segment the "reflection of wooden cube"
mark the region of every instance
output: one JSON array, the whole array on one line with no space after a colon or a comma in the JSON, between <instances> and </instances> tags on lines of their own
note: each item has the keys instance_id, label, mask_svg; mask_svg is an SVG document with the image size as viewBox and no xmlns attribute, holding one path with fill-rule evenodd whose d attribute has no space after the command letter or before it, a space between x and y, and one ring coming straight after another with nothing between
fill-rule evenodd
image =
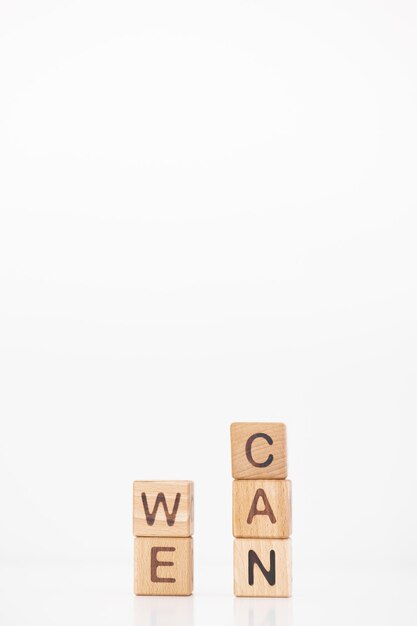
<instances>
[{"instance_id":1,"label":"reflection of wooden cube","mask_svg":"<svg viewBox=\"0 0 417 626\"><path fill-rule=\"evenodd\" d=\"M193 538L157 537L135 537L134 576L134 591L136 595L171 595L186 596L191 595L193 588Z\"/></svg>"},{"instance_id":2,"label":"reflection of wooden cube","mask_svg":"<svg viewBox=\"0 0 417 626\"><path fill-rule=\"evenodd\" d=\"M162 600L160 596L142 596L132 603L133 614L130 626L195 626L194 611L194 606L192 597L187 597L165 596ZM285 604L287 603L274 602L277 604ZM261 626L257 623L252 626ZM267 624L263 624L262 626L267 626Z\"/></svg>"},{"instance_id":3,"label":"reflection of wooden cube","mask_svg":"<svg viewBox=\"0 0 417 626\"><path fill-rule=\"evenodd\" d=\"M234 592L236 596L279 597L290 597L292 590L291 555L291 539L234 539Z\"/></svg>"},{"instance_id":4,"label":"reflection of wooden cube","mask_svg":"<svg viewBox=\"0 0 417 626\"><path fill-rule=\"evenodd\" d=\"M133 485L133 532L134 536L183 537L190 537L193 533L193 481L135 481Z\"/></svg>"},{"instance_id":5,"label":"reflection of wooden cube","mask_svg":"<svg viewBox=\"0 0 417 626\"><path fill-rule=\"evenodd\" d=\"M246 423L239 422L231 424L232 475L235 479L285 479L287 474L286 425L278 422L270 423L263 422L257 423Z\"/></svg>"},{"instance_id":6,"label":"reflection of wooden cube","mask_svg":"<svg viewBox=\"0 0 417 626\"><path fill-rule=\"evenodd\" d=\"M267 598L263 597L261 601L256 598L246 598L242 601L239 600L234 603L234 617L233 626L293 626L293 614L291 601L280 601L275 598ZM171 626L164 624L160 626Z\"/></svg>"},{"instance_id":7,"label":"reflection of wooden cube","mask_svg":"<svg viewBox=\"0 0 417 626\"><path fill-rule=\"evenodd\" d=\"M233 485L233 533L235 537L279 538L284 539L290 537L291 533L291 482L287 480L234 480Z\"/></svg>"}]
</instances>

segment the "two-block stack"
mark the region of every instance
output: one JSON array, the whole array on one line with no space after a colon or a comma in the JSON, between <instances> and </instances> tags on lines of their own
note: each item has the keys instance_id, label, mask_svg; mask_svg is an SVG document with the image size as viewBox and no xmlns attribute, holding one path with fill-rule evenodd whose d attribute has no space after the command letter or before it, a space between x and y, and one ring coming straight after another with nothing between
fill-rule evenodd
<instances>
[{"instance_id":1,"label":"two-block stack","mask_svg":"<svg viewBox=\"0 0 417 626\"><path fill-rule=\"evenodd\" d=\"M233 486L233 523L234 547L234 592L236 596L247 596L290 597L292 584L291 561L291 482L287 479L287 461L286 428L284 423L232 423L231 429L232 474L234 479Z\"/></svg>"},{"instance_id":2,"label":"two-block stack","mask_svg":"<svg viewBox=\"0 0 417 626\"><path fill-rule=\"evenodd\" d=\"M194 502L192 481L135 481L133 485L133 519L134 549L134 591L136 595L191 595L193 588L193 510Z\"/></svg>"}]
</instances>

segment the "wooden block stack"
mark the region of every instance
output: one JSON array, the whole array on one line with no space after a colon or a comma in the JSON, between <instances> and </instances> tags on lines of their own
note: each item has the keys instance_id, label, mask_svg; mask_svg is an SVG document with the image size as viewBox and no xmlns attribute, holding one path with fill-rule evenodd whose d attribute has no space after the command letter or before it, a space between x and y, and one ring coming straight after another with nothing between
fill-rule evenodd
<instances>
[{"instance_id":1,"label":"wooden block stack","mask_svg":"<svg viewBox=\"0 0 417 626\"><path fill-rule=\"evenodd\" d=\"M284 423L266 423L232 423L231 429L232 474L234 479L233 486L234 581L234 592L236 596L271 597L290 597L292 584L291 561L291 482L287 479L287 461L286 428Z\"/></svg>"},{"instance_id":2,"label":"wooden block stack","mask_svg":"<svg viewBox=\"0 0 417 626\"><path fill-rule=\"evenodd\" d=\"M193 507L194 503L193 492L193 483L189 481L135 481L133 485L133 519L134 549L134 591L136 595L175 595L184 596L193 594Z\"/></svg>"}]
</instances>

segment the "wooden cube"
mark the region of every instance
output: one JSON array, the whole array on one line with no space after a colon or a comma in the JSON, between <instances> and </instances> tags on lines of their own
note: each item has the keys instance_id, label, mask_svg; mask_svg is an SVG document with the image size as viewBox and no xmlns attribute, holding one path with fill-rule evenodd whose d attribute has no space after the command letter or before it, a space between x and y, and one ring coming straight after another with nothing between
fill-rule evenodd
<instances>
[{"instance_id":1,"label":"wooden cube","mask_svg":"<svg viewBox=\"0 0 417 626\"><path fill-rule=\"evenodd\" d=\"M193 538L159 537L134 537L134 594L139 595L170 595L186 596L191 595L193 590Z\"/></svg>"},{"instance_id":2,"label":"wooden cube","mask_svg":"<svg viewBox=\"0 0 417 626\"><path fill-rule=\"evenodd\" d=\"M233 485L233 535L237 537L250 538L275 538L284 539L290 537L291 533L291 481L287 480L234 480Z\"/></svg>"},{"instance_id":3,"label":"wooden cube","mask_svg":"<svg viewBox=\"0 0 417 626\"><path fill-rule=\"evenodd\" d=\"M286 429L285 424L277 422L244 423L239 422L231 424L232 475L237 479L285 479L287 475L287 462Z\"/></svg>"},{"instance_id":4,"label":"wooden cube","mask_svg":"<svg viewBox=\"0 0 417 626\"><path fill-rule=\"evenodd\" d=\"M291 545L291 539L234 539L234 592L236 596L269 597L290 597L292 592Z\"/></svg>"},{"instance_id":5,"label":"wooden cube","mask_svg":"<svg viewBox=\"0 0 417 626\"><path fill-rule=\"evenodd\" d=\"M137 536L178 537L190 537L193 533L193 508L194 502L192 481L134 481L133 486L133 534Z\"/></svg>"}]
</instances>

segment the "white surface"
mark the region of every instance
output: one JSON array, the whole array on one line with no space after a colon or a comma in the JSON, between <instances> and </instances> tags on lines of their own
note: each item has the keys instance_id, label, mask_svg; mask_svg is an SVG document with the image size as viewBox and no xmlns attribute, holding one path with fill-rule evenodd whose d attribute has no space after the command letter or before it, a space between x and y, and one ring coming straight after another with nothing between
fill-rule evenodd
<instances>
[{"instance_id":1,"label":"white surface","mask_svg":"<svg viewBox=\"0 0 417 626\"><path fill-rule=\"evenodd\" d=\"M294 484L294 621L300 623L410 621L417 560L416 360L417 92L417 4L413 1L294 2L214 0L210 2L5 0L0 3L0 412L0 479L1 483L0 558L3 580L3 623L138 621L138 606L152 619L154 603L131 598L131 484L134 478L193 478L196 485L196 597L185 605L200 624L222 611L230 624L236 607L231 596L231 486L228 426L232 420L284 419L288 424L290 477ZM349 567L359 570L360 587L351 579ZM206 576L210 562L218 575Z\"/></svg>"},{"instance_id":2,"label":"white surface","mask_svg":"<svg viewBox=\"0 0 417 626\"><path fill-rule=\"evenodd\" d=\"M366 624L414 626L416 622L417 600L415 590L417 582L416 572L405 568L399 569L353 568L347 565L325 570L319 567L309 570L302 569L298 572L295 596L290 599L260 599L236 598L222 589L225 570L209 566L200 568L199 579L205 578L206 591L197 590L194 596L183 598L134 597L131 593L131 567L103 563L74 562L42 564L36 563L8 567L7 572L0 570L1 598L0 616L3 624L20 626L24 624L60 625L89 624L132 626L211 626L216 623L237 626L298 626L304 624L313 626Z\"/></svg>"}]
</instances>

